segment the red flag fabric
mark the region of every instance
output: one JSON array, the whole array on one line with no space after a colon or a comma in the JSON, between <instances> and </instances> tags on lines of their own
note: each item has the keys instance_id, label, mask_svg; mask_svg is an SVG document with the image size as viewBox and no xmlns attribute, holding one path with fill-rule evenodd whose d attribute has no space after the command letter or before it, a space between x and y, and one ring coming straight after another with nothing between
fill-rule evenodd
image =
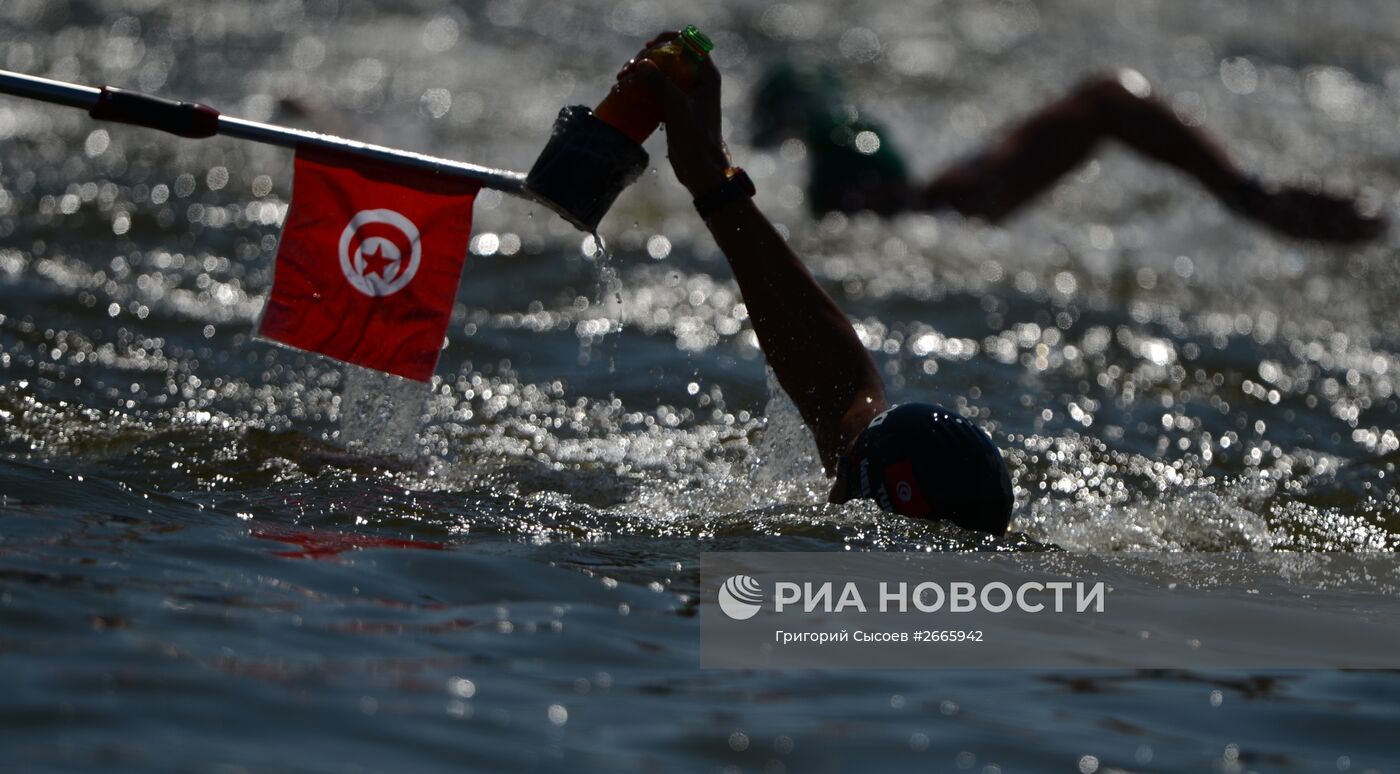
<instances>
[{"instance_id":1,"label":"red flag fabric","mask_svg":"<svg viewBox=\"0 0 1400 774\"><path fill-rule=\"evenodd\" d=\"M431 380L446 331L468 248L473 204L479 183L389 163L361 159L319 149L299 148L296 155L293 199L287 214L276 260L273 288L258 330L262 337L355 364L420 381Z\"/></svg>"}]
</instances>

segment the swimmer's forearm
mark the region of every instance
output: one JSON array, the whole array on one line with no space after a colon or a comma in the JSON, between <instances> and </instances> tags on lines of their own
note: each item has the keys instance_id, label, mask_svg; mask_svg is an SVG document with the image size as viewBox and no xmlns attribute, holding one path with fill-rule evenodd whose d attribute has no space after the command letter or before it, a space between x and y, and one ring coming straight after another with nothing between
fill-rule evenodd
<instances>
[{"instance_id":1,"label":"swimmer's forearm","mask_svg":"<svg viewBox=\"0 0 1400 774\"><path fill-rule=\"evenodd\" d=\"M728 260L742 294L759 343L784 390L790 395L816 439L823 463L830 473L837 459L869 419L885 406L883 385L876 366L848 320L758 208L749 199L733 203L713 215L707 225Z\"/></svg>"},{"instance_id":2,"label":"swimmer's forearm","mask_svg":"<svg viewBox=\"0 0 1400 774\"><path fill-rule=\"evenodd\" d=\"M784 390L792 398L816 440L825 468L832 473L839 456L873 416L884 408L883 386L877 370L851 325L750 199L733 201L710 215L707 224L732 267L759 342ZM695 88L686 93L652 64L642 60L622 72L644 79L666 115L668 157L679 181L696 197L706 195L728 179L729 157L722 138L720 111L720 74L708 57L701 63Z\"/></svg>"}]
</instances>

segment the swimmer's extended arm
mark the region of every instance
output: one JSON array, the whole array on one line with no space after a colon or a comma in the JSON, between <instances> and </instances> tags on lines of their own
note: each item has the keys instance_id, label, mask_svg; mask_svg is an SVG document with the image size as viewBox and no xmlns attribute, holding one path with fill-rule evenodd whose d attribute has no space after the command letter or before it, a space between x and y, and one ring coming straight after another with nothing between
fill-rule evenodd
<instances>
[{"instance_id":1,"label":"swimmer's extended arm","mask_svg":"<svg viewBox=\"0 0 1400 774\"><path fill-rule=\"evenodd\" d=\"M1022 207L1082 163L1101 140L1113 138L1141 154L1192 176L1228 207L1288 235L1310 239L1350 242L1374 239L1387 229L1386 219L1377 213L1363 212L1354 198L1292 185L1264 186L1233 163L1222 146L1202 129L1185 123L1168 105L1153 97L1147 79L1134 71L1126 70L1088 80L1067 96L1044 107L1020 122L1008 135L967 161L955 165L937 176L919 196L920 206L930 210L949 208L996 222Z\"/></svg>"},{"instance_id":2,"label":"swimmer's extended arm","mask_svg":"<svg viewBox=\"0 0 1400 774\"><path fill-rule=\"evenodd\" d=\"M706 222L733 270L761 347L783 388L793 400L815 437L824 467L832 474L840 456L875 415L887 408L883 382L874 363L846 317L751 200L745 199L726 205ZM670 161L680 182L696 197L725 181L729 160L720 132L720 75L709 60L702 67L698 84L691 94L679 90L651 63L632 61L618 77L637 76L644 78L664 107Z\"/></svg>"},{"instance_id":3,"label":"swimmer's extended arm","mask_svg":"<svg viewBox=\"0 0 1400 774\"><path fill-rule=\"evenodd\" d=\"M707 224L731 265L761 346L782 387L793 400L815 438L826 472L834 473L837 460L873 418L887 407L882 378L851 324L750 199L731 204L713 216Z\"/></svg>"}]
</instances>

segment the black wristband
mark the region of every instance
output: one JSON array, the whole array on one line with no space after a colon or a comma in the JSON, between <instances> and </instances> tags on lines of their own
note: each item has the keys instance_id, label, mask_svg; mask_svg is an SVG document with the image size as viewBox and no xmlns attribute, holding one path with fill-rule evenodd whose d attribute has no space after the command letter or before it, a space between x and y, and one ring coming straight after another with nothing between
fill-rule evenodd
<instances>
[{"instance_id":1,"label":"black wristband","mask_svg":"<svg viewBox=\"0 0 1400 774\"><path fill-rule=\"evenodd\" d=\"M753 197L756 193L756 189L751 179L742 168L735 167L725 181L694 199L694 206L702 219L707 221L717 212L733 202Z\"/></svg>"}]
</instances>

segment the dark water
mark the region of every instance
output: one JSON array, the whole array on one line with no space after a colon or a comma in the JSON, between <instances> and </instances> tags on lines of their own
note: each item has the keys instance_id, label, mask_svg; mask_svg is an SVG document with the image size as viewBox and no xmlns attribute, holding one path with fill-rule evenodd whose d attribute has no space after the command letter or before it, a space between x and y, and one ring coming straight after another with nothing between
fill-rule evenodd
<instances>
[{"instance_id":1,"label":"dark water","mask_svg":"<svg viewBox=\"0 0 1400 774\"><path fill-rule=\"evenodd\" d=\"M555 769L613 771L1060 770L1381 771L1399 768L1400 681L1392 673L699 672L695 562L705 549L910 551L984 545L953 528L888 518L866 504L829 506L804 433L781 395L770 401L764 367L728 272L652 142L658 169L626 194L601 229L616 254L605 268L571 227L542 209L487 193L477 203L474 247L431 395L252 339L291 182L289 153L226 140L190 141L90 121L79 112L3 98L0 102L0 750L6 769L255 770ZM1400 539L1398 237L1351 249L1289 242L1234 219L1187 181L1110 149L1003 229L950 217L810 219L801 205L801 146L765 153L745 146L747 93L768 51L789 47L836 61L924 175L975 146L1009 119L1103 68L1135 66L1180 113L1227 138L1233 155L1265 175L1361 192L1368 206L1400 214L1400 20L1387 3L1021 2L723 4L485 2L186 2L14 0L0 4L0 67L207 101L235 115L297 124L481 163L527 168L560 104L598 99L613 70L652 30L693 20L718 42L735 154L759 183L761 201L858 326L899 399L937 400L974 414L1008 451L1020 503L1007 549L1392 551ZM413 459L390 470L343 447Z\"/></svg>"}]
</instances>

